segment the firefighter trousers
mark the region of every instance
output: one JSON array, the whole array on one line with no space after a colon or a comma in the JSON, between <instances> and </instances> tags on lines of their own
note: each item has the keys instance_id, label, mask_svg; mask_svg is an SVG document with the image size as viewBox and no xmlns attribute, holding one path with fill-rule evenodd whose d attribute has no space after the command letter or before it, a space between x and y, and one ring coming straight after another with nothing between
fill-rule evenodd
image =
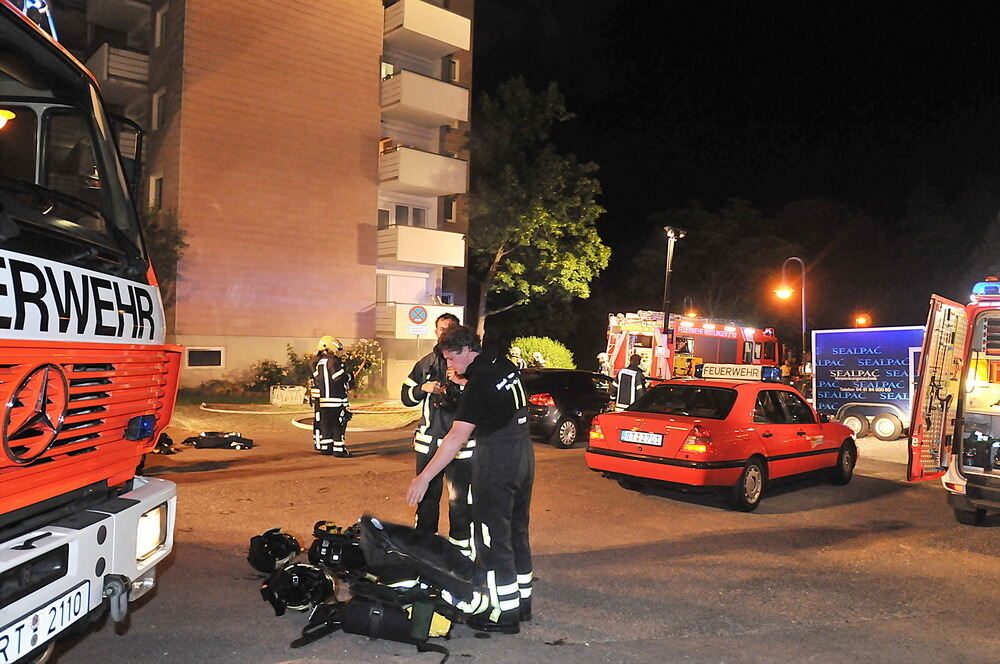
<instances>
[{"instance_id":1,"label":"firefighter trousers","mask_svg":"<svg viewBox=\"0 0 1000 664\"><path fill-rule=\"evenodd\" d=\"M468 498L472 474L472 458L456 458L451 461L445 469L431 480L423 498L417 506L415 530L438 533L440 513L440 503L445 478L449 488L449 540L467 554L471 556L471 509ZM420 474L429 462L437 450L437 440L428 445L428 453L416 452L416 474Z\"/></svg>"},{"instance_id":2,"label":"firefighter trousers","mask_svg":"<svg viewBox=\"0 0 1000 664\"><path fill-rule=\"evenodd\" d=\"M344 440L347 422L347 407L316 407L314 413L314 425L313 429L315 450L323 451L342 451L346 449Z\"/></svg>"},{"instance_id":3,"label":"firefighter trousers","mask_svg":"<svg viewBox=\"0 0 1000 664\"><path fill-rule=\"evenodd\" d=\"M534 471L534 455L526 424L518 424L516 420L488 436L477 435L477 448L472 458L473 464L471 495L473 513L474 557L486 571L491 620L503 623L517 621L522 600L530 600L532 588L532 565L529 538L529 514Z\"/></svg>"}]
</instances>

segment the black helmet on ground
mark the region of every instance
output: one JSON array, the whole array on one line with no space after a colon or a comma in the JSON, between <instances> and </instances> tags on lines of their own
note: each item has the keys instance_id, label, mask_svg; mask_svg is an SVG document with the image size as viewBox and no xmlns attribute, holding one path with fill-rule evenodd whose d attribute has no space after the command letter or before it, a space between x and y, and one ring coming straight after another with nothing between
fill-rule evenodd
<instances>
[{"instance_id":1,"label":"black helmet on ground","mask_svg":"<svg viewBox=\"0 0 1000 664\"><path fill-rule=\"evenodd\" d=\"M281 532L281 528L272 528L250 539L247 560L255 569L269 574L289 563L301 550L301 545L295 537L287 533Z\"/></svg>"},{"instance_id":2,"label":"black helmet on ground","mask_svg":"<svg viewBox=\"0 0 1000 664\"><path fill-rule=\"evenodd\" d=\"M303 611L325 602L334 595L334 580L322 569L314 565L303 563L296 563L287 566L273 573L262 585L260 591L263 599L271 604L278 616L283 615L286 609Z\"/></svg>"}]
</instances>

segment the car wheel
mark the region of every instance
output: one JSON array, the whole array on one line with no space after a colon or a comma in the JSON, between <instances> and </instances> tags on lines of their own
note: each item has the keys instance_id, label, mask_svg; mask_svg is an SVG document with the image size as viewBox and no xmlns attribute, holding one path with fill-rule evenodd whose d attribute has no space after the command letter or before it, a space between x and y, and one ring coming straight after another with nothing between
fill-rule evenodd
<instances>
[{"instance_id":1,"label":"car wheel","mask_svg":"<svg viewBox=\"0 0 1000 664\"><path fill-rule=\"evenodd\" d=\"M731 499L732 507L738 511L749 512L755 510L762 498L766 480L766 469L764 461L759 457L753 457L747 462L736 485L732 488Z\"/></svg>"},{"instance_id":2,"label":"car wheel","mask_svg":"<svg viewBox=\"0 0 1000 664\"><path fill-rule=\"evenodd\" d=\"M982 526L985 524L987 513L985 509L965 510L954 508L954 515L957 522L964 525L977 526Z\"/></svg>"},{"instance_id":3,"label":"car wheel","mask_svg":"<svg viewBox=\"0 0 1000 664\"><path fill-rule=\"evenodd\" d=\"M566 449L571 448L577 440L579 435L578 425L574 419L564 415L557 423L554 431L552 435L552 442L559 447Z\"/></svg>"},{"instance_id":4,"label":"car wheel","mask_svg":"<svg viewBox=\"0 0 1000 664\"><path fill-rule=\"evenodd\" d=\"M845 485L849 483L852 478L857 459L856 447L851 442L845 441L842 445L838 454L836 466L831 469L831 480L834 484Z\"/></svg>"},{"instance_id":5,"label":"car wheel","mask_svg":"<svg viewBox=\"0 0 1000 664\"><path fill-rule=\"evenodd\" d=\"M853 433L856 438L862 438L868 435L869 431L869 423L867 418L863 415L855 413L849 413L840 421L843 425L848 427Z\"/></svg>"},{"instance_id":6,"label":"car wheel","mask_svg":"<svg viewBox=\"0 0 1000 664\"><path fill-rule=\"evenodd\" d=\"M871 431L879 440L886 441L893 441L899 438L903 430L903 426L901 421L896 415L889 413L884 413L875 417L871 424Z\"/></svg>"}]
</instances>

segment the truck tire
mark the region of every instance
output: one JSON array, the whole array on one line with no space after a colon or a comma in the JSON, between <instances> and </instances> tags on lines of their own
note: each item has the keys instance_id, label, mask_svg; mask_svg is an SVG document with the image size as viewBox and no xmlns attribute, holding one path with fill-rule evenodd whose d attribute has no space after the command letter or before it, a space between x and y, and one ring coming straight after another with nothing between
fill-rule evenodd
<instances>
[{"instance_id":1,"label":"truck tire","mask_svg":"<svg viewBox=\"0 0 1000 664\"><path fill-rule=\"evenodd\" d=\"M862 438L868 435L869 431L869 422L866 416L855 411L851 411L846 414L840 422L849 428L854 434L855 439Z\"/></svg>"},{"instance_id":2,"label":"truck tire","mask_svg":"<svg viewBox=\"0 0 1000 664\"><path fill-rule=\"evenodd\" d=\"M901 436L903 429L902 423L896 415L889 413L883 413L878 415L872 420L871 427L871 431L879 440L886 441L892 441L897 439Z\"/></svg>"}]
</instances>

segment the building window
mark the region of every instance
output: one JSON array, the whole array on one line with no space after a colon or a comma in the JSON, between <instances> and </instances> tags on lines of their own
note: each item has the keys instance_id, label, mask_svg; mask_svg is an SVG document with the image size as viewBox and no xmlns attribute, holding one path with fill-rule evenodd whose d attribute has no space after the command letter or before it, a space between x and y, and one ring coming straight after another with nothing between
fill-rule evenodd
<instances>
[{"instance_id":1,"label":"building window","mask_svg":"<svg viewBox=\"0 0 1000 664\"><path fill-rule=\"evenodd\" d=\"M393 64L382 61L381 64L381 78L384 79L391 77L395 72L395 67Z\"/></svg>"},{"instance_id":2,"label":"building window","mask_svg":"<svg viewBox=\"0 0 1000 664\"><path fill-rule=\"evenodd\" d=\"M390 211L386 209L378 209L378 223L377 227L380 231L388 228L390 224Z\"/></svg>"},{"instance_id":3,"label":"building window","mask_svg":"<svg viewBox=\"0 0 1000 664\"><path fill-rule=\"evenodd\" d=\"M455 222L456 220L455 216L456 212L456 198L453 196L447 196L442 199L442 217L447 222Z\"/></svg>"},{"instance_id":4,"label":"building window","mask_svg":"<svg viewBox=\"0 0 1000 664\"><path fill-rule=\"evenodd\" d=\"M402 205L395 205L395 225L409 225L409 207Z\"/></svg>"},{"instance_id":5,"label":"building window","mask_svg":"<svg viewBox=\"0 0 1000 664\"><path fill-rule=\"evenodd\" d=\"M454 57L450 57L445 59L446 76L446 80L457 83L460 79L460 63L458 59Z\"/></svg>"},{"instance_id":6,"label":"building window","mask_svg":"<svg viewBox=\"0 0 1000 664\"><path fill-rule=\"evenodd\" d=\"M411 225L415 227L426 227L426 214L427 210L423 208L412 208L412 214Z\"/></svg>"},{"instance_id":7,"label":"building window","mask_svg":"<svg viewBox=\"0 0 1000 664\"><path fill-rule=\"evenodd\" d=\"M220 347L211 348L209 347L187 347L185 357L185 366L189 368L220 368L224 367L224 348Z\"/></svg>"},{"instance_id":8,"label":"building window","mask_svg":"<svg viewBox=\"0 0 1000 664\"><path fill-rule=\"evenodd\" d=\"M165 124L165 88L162 88L153 94L152 99L151 125L153 130L157 130Z\"/></svg>"},{"instance_id":9,"label":"building window","mask_svg":"<svg viewBox=\"0 0 1000 664\"><path fill-rule=\"evenodd\" d=\"M156 12L154 22L154 48L158 48L165 42L166 28L166 14L169 8L169 5L164 5Z\"/></svg>"},{"instance_id":10,"label":"building window","mask_svg":"<svg viewBox=\"0 0 1000 664\"><path fill-rule=\"evenodd\" d=\"M153 210L163 210L163 175L152 175L149 180L149 208Z\"/></svg>"}]
</instances>

